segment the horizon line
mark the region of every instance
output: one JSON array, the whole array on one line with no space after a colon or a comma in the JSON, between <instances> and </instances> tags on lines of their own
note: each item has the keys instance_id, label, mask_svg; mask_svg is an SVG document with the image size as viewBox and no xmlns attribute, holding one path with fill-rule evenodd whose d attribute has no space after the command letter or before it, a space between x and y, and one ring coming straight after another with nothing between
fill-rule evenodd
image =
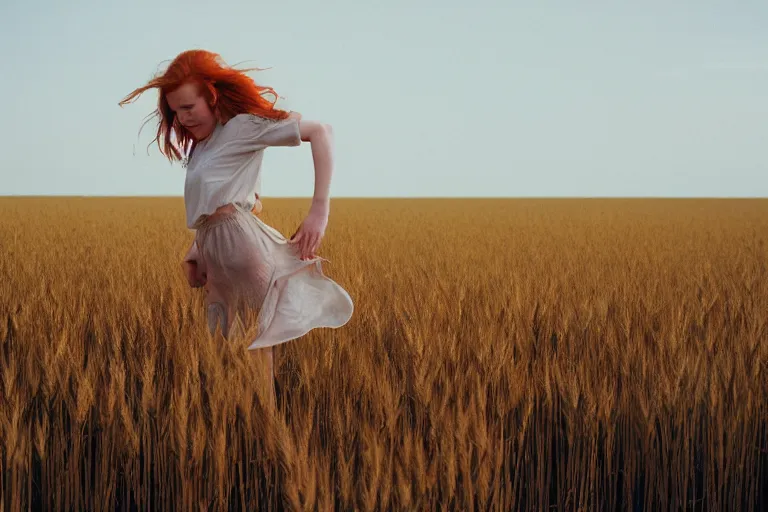
<instances>
[{"instance_id":1,"label":"horizon line","mask_svg":"<svg viewBox=\"0 0 768 512\"><path fill-rule=\"evenodd\" d=\"M768 196L746 196L734 195L712 196L671 196L649 195L552 195L522 195L520 196L332 196L330 200L349 199L355 200L362 199L499 199L768 199ZM22 194L4 195L0 194L0 199L15 198L59 198L130 199L144 199L148 198L163 199L183 199L183 195L111 195L107 194L101 195L55 194ZM313 196L264 196L264 200L279 199L302 200L312 201Z\"/></svg>"}]
</instances>

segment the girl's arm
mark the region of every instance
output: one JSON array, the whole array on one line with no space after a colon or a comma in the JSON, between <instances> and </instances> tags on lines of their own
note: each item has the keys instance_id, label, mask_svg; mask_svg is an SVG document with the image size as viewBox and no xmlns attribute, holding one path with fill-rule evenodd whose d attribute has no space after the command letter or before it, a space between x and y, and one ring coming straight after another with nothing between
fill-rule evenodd
<instances>
[{"instance_id":1,"label":"girl's arm","mask_svg":"<svg viewBox=\"0 0 768 512\"><path fill-rule=\"evenodd\" d=\"M300 114L291 112L291 116L299 118L299 128L301 140L305 142L310 142L313 156L315 177L313 198L310 212L322 213L327 216L329 212L330 200L330 185L332 176L334 160L333 149L333 133L332 128L329 124L308 120L302 120Z\"/></svg>"},{"instance_id":2,"label":"girl's arm","mask_svg":"<svg viewBox=\"0 0 768 512\"><path fill-rule=\"evenodd\" d=\"M195 238L192 243L192 244L183 259L184 262L191 261L196 261L199 257L198 248L196 242L197 234L195 234Z\"/></svg>"},{"instance_id":3,"label":"girl's arm","mask_svg":"<svg viewBox=\"0 0 768 512\"><path fill-rule=\"evenodd\" d=\"M200 268L198 264L199 254L195 235L195 240L193 240L192 244L183 259L182 264L183 271L189 285L194 288L202 287L206 281L206 277L200 272Z\"/></svg>"}]
</instances>

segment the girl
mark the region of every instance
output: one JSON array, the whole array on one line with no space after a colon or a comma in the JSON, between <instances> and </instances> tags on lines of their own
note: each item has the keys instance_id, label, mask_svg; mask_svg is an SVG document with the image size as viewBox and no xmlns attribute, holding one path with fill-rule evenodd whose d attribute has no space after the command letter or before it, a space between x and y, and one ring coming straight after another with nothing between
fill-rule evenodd
<instances>
[{"instance_id":1,"label":"girl","mask_svg":"<svg viewBox=\"0 0 768 512\"><path fill-rule=\"evenodd\" d=\"M350 295L340 286L322 273L322 259L316 255L328 222L330 181L332 172L332 133L329 125L301 119L301 115L280 110L262 96L265 91L276 95L272 88L258 86L245 72L225 65L217 54L201 50L190 50L177 55L166 71L126 96L118 105L128 104L150 88L159 89L159 104L154 113L159 119L156 140L160 151L171 161L185 160L186 176L184 194L187 228L195 230L195 238L184 262L191 284L205 287L208 328L213 334L218 327L226 339L246 311L257 311L258 336L247 346L250 351L266 350L269 374L274 377L273 346L297 338L318 327L341 328L351 317L354 308ZM273 146L298 146L304 141L311 143L315 170L314 194L309 212L290 240L257 217L260 204L256 202L264 149ZM183 156L181 148L189 148Z\"/></svg>"}]
</instances>

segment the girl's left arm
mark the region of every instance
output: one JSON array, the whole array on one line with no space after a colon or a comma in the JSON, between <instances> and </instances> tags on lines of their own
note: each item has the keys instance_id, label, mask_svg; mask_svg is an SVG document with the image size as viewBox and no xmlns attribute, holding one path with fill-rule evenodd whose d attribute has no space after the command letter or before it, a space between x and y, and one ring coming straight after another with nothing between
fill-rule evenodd
<instances>
[{"instance_id":1,"label":"girl's left arm","mask_svg":"<svg viewBox=\"0 0 768 512\"><path fill-rule=\"evenodd\" d=\"M330 185L333 172L334 158L334 144L332 128L329 124L310 120L303 120L299 113L291 113L291 116L299 118L299 128L301 141L310 143L314 164L314 192L310 212L322 213L327 217L329 213L330 203Z\"/></svg>"}]
</instances>

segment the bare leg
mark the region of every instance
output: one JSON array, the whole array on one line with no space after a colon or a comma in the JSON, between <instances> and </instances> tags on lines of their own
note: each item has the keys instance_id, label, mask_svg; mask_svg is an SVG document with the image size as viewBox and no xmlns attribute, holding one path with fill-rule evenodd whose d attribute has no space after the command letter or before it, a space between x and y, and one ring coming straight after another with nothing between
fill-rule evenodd
<instances>
[{"instance_id":1,"label":"bare leg","mask_svg":"<svg viewBox=\"0 0 768 512\"><path fill-rule=\"evenodd\" d=\"M208 328L210 333L214 334L218 326L221 331L224 338L228 337L232 319L226 300L211 281L207 281L205 285L205 302Z\"/></svg>"},{"instance_id":2,"label":"bare leg","mask_svg":"<svg viewBox=\"0 0 768 512\"><path fill-rule=\"evenodd\" d=\"M222 334L225 339L228 337L229 331L228 327L230 323L226 305L222 302L217 301L207 304L207 320L209 331L213 335L218 327L220 329Z\"/></svg>"},{"instance_id":3,"label":"bare leg","mask_svg":"<svg viewBox=\"0 0 768 512\"><path fill-rule=\"evenodd\" d=\"M210 331L214 331L218 324L227 328L222 331L226 339L238 336L242 333L241 328L245 329L255 321L254 314L263 302L269 288L275 267L267 248L262 244L246 238L240 239L240 232L235 232L235 238L224 237L215 243L221 245L220 249L240 244L237 249L227 250L225 262L218 261L222 256L214 253L204 266L206 273L206 302ZM272 402L276 398L273 351L271 347L251 351L253 362L261 366L262 372L270 385Z\"/></svg>"},{"instance_id":4,"label":"bare leg","mask_svg":"<svg viewBox=\"0 0 768 512\"><path fill-rule=\"evenodd\" d=\"M266 353L268 364L268 375L270 379L271 387L271 399L273 400L273 404L277 405L276 392L275 384L276 382L276 376L274 366L274 350L272 346L262 350Z\"/></svg>"},{"instance_id":5,"label":"bare leg","mask_svg":"<svg viewBox=\"0 0 768 512\"><path fill-rule=\"evenodd\" d=\"M207 293L206 298L207 318L209 331L214 334L218 326L226 340L231 335L236 335L239 325L235 325L236 317L235 312L222 300L221 296L216 293L214 288L206 286ZM264 370L264 377L270 384L270 399L275 406L276 404L276 396L274 366L273 348L269 347L264 349L250 350L251 356L256 364L261 365Z\"/></svg>"},{"instance_id":6,"label":"bare leg","mask_svg":"<svg viewBox=\"0 0 768 512\"><path fill-rule=\"evenodd\" d=\"M276 399L274 364L273 347L268 347L268 348L252 350L250 352L254 363L258 365L262 365L262 367L265 371L265 376L270 384L271 392L270 397L274 404Z\"/></svg>"},{"instance_id":7,"label":"bare leg","mask_svg":"<svg viewBox=\"0 0 768 512\"><path fill-rule=\"evenodd\" d=\"M274 369L274 351L272 346L267 348L263 349L266 354L268 365L269 375L275 378L276 376Z\"/></svg>"}]
</instances>

